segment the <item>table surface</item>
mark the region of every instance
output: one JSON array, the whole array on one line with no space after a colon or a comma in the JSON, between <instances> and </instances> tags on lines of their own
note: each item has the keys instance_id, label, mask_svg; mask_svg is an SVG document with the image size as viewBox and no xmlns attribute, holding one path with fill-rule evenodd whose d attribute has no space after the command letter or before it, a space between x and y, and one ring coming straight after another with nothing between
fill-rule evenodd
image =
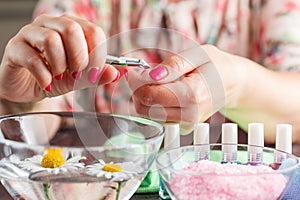
<instances>
[{"instance_id":1,"label":"table surface","mask_svg":"<svg viewBox=\"0 0 300 200\"><path fill-rule=\"evenodd\" d=\"M136 194L130 199L133 200L145 200L143 199L150 200L160 200L159 196L160 195L152 193L154 194ZM0 183L0 200L13 200L2 185Z\"/></svg>"}]
</instances>

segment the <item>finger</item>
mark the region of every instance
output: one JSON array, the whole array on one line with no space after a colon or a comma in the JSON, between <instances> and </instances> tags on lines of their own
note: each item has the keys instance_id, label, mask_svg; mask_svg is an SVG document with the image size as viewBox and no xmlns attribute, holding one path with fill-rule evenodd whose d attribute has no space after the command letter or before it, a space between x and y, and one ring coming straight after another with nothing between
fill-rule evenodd
<instances>
[{"instance_id":1,"label":"finger","mask_svg":"<svg viewBox=\"0 0 300 200\"><path fill-rule=\"evenodd\" d=\"M119 71L111 65L107 64L105 64L102 68L104 69L100 69L96 67L88 68L82 71L82 73L80 76L80 78L76 79L74 83L74 88L75 90L80 89L91 87L95 87L98 85L104 85L113 82L118 76L119 78Z\"/></svg>"},{"instance_id":2,"label":"finger","mask_svg":"<svg viewBox=\"0 0 300 200\"><path fill-rule=\"evenodd\" d=\"M146 106L143 105L138 103L135 103L135 108L137 113L143 116L151 119L155 121L168 122L187 122L192 123L199 122L202 117L203 117L199 111L198 105L194 105L188 108L174 107L164 107L160 105Z\"/></svg>"},{"instance_id":3,"label":"finger","mask_svg":"<svg viewBox=\"0 0 300 200\"><path fill-rule=\"evenodd\" d=\"M40 26L53 30L59 33L63 41L67 59L67 65L71 73L76 72L82 70L87 66L88 62L88 47L84 32L80 24L72 19L68 17L64 16L58 17L51 17L46 15L42 15L36 19L33 23L33 25Z\"/></svg>"},{"instance_id":4,"label":"finger","mask_svg":"<svg viewBox=\"0 0 300 200\"><path fill-rule=\"evenodd\" d=\"M106 59L107 51L106 37L102 29L98 26L91 22L81 18L79 18L72 16L68 16L69 18L74 20L75 21L80 24L84 33L88 45L89 59L89 64L87 64L91 67L96 67L94 66L102 67L104 64Z\"/></svg>"},{"instance_id":5,"label":"finger","mask_svg":"<svg viewBox=\"0 0 300 200\"><path fill-rule=\"evenodd\" d=\"M43 56L44 56L49 65L49 69L53 76L55 76L61 74L66 70L67 66L66 56L62 39L58 33L52 30L45 28L34 26L25 26L20 32L20 33L24 39L24 41L30 44L33 48L38 49L42 57Z\"/></svg>"},{"instance_id":6,"label":"finger","mask_svg":"<svg viewBox=\"0 0 300 200\"><path fill-rule=\"evenodd\" d=\"M150 106L159 104L165 107L189 107L190 105L197 104L210 101L210 93L206 84L202 77L196 69L193 72L183 77L179 80L169 83L158 85L153 84L151 85L146 85L139 88L132 93L138 101L142 104L146 106Z\"/></svg>"},{"instance_id":7,"label":"finger","mask_svg":"<svg viewBox=\"0 0 300 200\"><path fill-rule=\"evenodd\" d=\"M211 61L204 49L200 46L183 51L179 54L170 57L154 68L150 68L145 70L133 69L128 70L128 80L130 87L136 89L136 88L146 84L158 84L171 82L176 80L183 75L192 71L198 67L207 63Z\"/></svg>"},{"instance_id":8,"label":"finger","mask_svg":"<svg viewBox=\"0 0 300 200\"><path fill-rule=\"evenodd\" d=\"M35 51L31 46L26 43L22 42L18 42L13 45L11 45L11 52L15 55L9 56L14 59L12 60L13 64L20 67L21 68L27 69L34 77L38 83L41 88L44 89L50 84L52 80L52 76L48 69L47 70L47 65L45 64L43 59L40 55L39 52Z\"/></svg>"},{"instance_id":9,"label":"finger","mask_svg":"<svg viewBox=\"0 0 300 200\"><path fill-rule=\"evenodd\" d=\"M103 68L103 72L99 78L100 78L99 83L98 81L98 85L104 85L115 81L120 77L120 73L116 68L111 65L105 64Z\"/></svg>"}]
</instances>

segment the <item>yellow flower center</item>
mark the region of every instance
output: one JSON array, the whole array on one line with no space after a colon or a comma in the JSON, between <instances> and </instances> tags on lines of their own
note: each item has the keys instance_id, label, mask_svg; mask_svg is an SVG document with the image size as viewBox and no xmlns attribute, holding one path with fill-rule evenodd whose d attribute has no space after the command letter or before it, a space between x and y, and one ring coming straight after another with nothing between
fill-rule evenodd
<instances>
[{"instance_id":1,"label":"yellow flower center","mask_svg":"<svg viewBox=\"0 0 300 200\"><path fill-rule=\"evenodd\" d=\"M41 166L45 168L54 168L59 167L63 165L65 161L61 153L63 151L60 149L52 148L54 149L49 148L47 151L47 154L45 155L44 156L41 163Z\"/></svg>"},{"instance_id":2,"label":"yellow flower center","mask_svg":"<svg viewBox=\"0 0 300 200\"><path fill-rule=\"evenodd\" d=\"M118 172L122 171L122 167L120 165L116 164L105 164L103 168L104 171L111 172Z\"/></svg>"}]
</instances>

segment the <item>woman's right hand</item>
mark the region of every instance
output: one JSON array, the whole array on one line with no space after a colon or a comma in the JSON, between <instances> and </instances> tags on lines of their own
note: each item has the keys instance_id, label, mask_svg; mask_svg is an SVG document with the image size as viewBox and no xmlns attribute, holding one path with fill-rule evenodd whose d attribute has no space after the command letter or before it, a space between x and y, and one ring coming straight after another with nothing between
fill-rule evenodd
<instances>
[{"instance_id":1,"label":"woman's right hand","mask_svg":"<svg viewBox=\"0 0 300 200\"><path fill-rule=\"evenodd\" d=\"M86 20L68 15L64 15L59 17L54 17L45 15L41 15L35 19L32 23L25 26L9 41L6 47L0 68L0 98L11 102L22 103L36 102L48 97L58 96L74 90L92 86L96 84L101 85L112 82L119 77L119 71L111 65L104 64L106 56L105 36L100 27Z\"/></svg>"}]
</instances>

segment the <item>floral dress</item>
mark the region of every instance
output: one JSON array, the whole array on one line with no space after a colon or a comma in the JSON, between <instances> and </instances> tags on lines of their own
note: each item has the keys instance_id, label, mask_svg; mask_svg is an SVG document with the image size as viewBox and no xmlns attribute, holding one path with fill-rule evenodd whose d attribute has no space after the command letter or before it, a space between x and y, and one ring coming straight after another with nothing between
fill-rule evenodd
<instances>
[{"instance_id":1,"label":"floral dress","mask_svg":"<svg viewBox=\"0 0 300 200\"><path fill-rule=\"evenodd\" d=\"M179 47L174 47L167 36L161 33L153 39L144 34L135 33L134 37L124 34L130 30L142 30L151 27L159 27L173 30L187 38L191 39L198 44L212 44L227 52L249 58L272 70L291 71L300 71L300 0L294 0L180 0L60 0L40 0L37 5L33 17L45 13L53 15L59 15L67 13L85 18L99 25L104 31L108 37L114 38L108 47L108 53L115 55L130 54L131 49L137 49L150 40L151 44L159 44L173 52L177 52L187 47L184 40L180 41ZM113 112L122 113L122 97L127 95L122 88L122 81L116 84L98 88L96 94L96 110L103 112ZM143 58L151 63L159 63L168 53L145 49L133 55ZM73 107L68 102L69 110ZM121 33L124 37L116 37Z\"/></svg>"}]
</instances>

